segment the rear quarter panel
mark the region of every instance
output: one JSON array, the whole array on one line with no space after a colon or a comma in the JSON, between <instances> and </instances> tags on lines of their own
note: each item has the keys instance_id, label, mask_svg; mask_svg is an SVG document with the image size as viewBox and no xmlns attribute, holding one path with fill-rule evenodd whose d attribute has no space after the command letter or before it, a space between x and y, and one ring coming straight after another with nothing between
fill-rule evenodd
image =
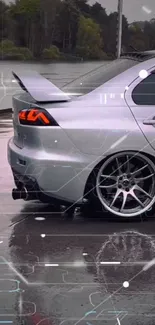
<instances>
[{"instance_id":1,"label":"rear quarter panel","mask_svg":"<svg viewBox=\"0 0 155 325\"><path fill-rule=\"evenodd\" d=\"M87 103L80 101L72 103L72 107L65 107L65 113L63 108L52 110L51 114L58 122L78 149L83 153L98 156L109 155L118 151L131 150L135 150L135 151L144 149L147 152L153 152L138 126L129 109L124 101L122 101L122 105L116 106L110 106L102 105L93 100Z\"/></svg>"}]
</instances>

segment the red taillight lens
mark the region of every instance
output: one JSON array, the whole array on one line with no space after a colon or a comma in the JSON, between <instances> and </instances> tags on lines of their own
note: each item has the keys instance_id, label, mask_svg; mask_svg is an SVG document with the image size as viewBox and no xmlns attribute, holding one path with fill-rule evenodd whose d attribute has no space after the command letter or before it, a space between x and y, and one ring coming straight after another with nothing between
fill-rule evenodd
<instances>
[{"instance_id":1,"label":"red taillight lens","mask_svg":"<svg viewBox=\"0 0 155 325\"><path fill-rule=\"evenodd\" d=\"M29 109L20 111L18 115L20 124L27 125L45 126L58 126L58 125L54 119L47 113L49 112L47 112L42 109L32 108L33 109Z\"/></svg>"},{"instance_id":2,"label":"red taillight lens","mask_svg":"<svg viewBox=\"0 0 155 325\"><path fill-rule=\"evenodd\" d=\"M26 120L26 111L20 111L19 114L19 120Z\"/></svg>"}]
</instances>

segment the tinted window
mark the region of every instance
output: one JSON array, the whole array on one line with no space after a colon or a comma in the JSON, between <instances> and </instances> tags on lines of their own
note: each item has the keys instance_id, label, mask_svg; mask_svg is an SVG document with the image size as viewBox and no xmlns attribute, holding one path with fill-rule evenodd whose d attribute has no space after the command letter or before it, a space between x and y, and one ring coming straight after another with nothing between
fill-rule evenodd
<instances>
[{"instance_id":1,"label":"tinted window","mask_svg":"<svg viewBox=\"0 0 155 325\"><path fill-rule=\"evenodd\" d=\"M132 98L135 104L140 105L155 105L155 74L152 74L147 77L147 78L142 80L134 89L132 94Z\"/></svg>"}]
</instances>

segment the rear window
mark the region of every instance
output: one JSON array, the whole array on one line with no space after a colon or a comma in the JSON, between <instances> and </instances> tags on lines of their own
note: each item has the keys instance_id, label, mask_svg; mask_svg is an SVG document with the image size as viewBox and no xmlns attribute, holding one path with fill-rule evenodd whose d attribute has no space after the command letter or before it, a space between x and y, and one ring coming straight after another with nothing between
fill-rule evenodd
<instances>
[{"instance_id":1,"label":"rear window","mask_svg":"<svg viewBox=\"0 0 155 325\"><path fill-rule=\"evenodd\" d=\"M138 105L155 105L155 73L153 73L139 83L134 89L132 93L132 98L135 104Z\"/></svg>"},{"instance_id":2,"label":"rear window","mask_svg":"<svg viewBox=\"0 0 155 325\"><path fill-rule=\"evenodd\" d=\"M116 60L102 64L99 68L95 69L84 75L65 85L62 89L64 91L68 93L73 96L74 96L74 94L78 95L78 96L86 94L90 92L121 73L122 73L128 69L139 63L139 61L138 60L128 59L118 59Z\"/></svg>"}]
</instances>

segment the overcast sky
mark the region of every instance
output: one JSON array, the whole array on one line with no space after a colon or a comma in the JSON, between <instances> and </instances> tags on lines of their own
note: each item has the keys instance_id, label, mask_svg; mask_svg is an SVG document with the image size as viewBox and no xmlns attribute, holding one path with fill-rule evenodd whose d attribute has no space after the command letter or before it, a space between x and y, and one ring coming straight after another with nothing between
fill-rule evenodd
<instances>
[{"instance_id":1,"label":"overcast sky","mask_svg":"<svg viewBox=\"0 0 155 325\"><path fill-rule=\"evenodd\" d=\"M136 20L150 20L151 18L155 18L155 0L124 0L123 11L129 22L132 22ZM106 8L107 12L108 13L117 10L117 4L118 0L96 0L101 3L104 8ZM142 8L143 6L150 10L152 12L150 13L146 13ZM97 1L95 0L89 0L89 3L93 3ZM9 0L5 0L6 3L8 3L11 1Z\"/></svg>"}]
</instances>

